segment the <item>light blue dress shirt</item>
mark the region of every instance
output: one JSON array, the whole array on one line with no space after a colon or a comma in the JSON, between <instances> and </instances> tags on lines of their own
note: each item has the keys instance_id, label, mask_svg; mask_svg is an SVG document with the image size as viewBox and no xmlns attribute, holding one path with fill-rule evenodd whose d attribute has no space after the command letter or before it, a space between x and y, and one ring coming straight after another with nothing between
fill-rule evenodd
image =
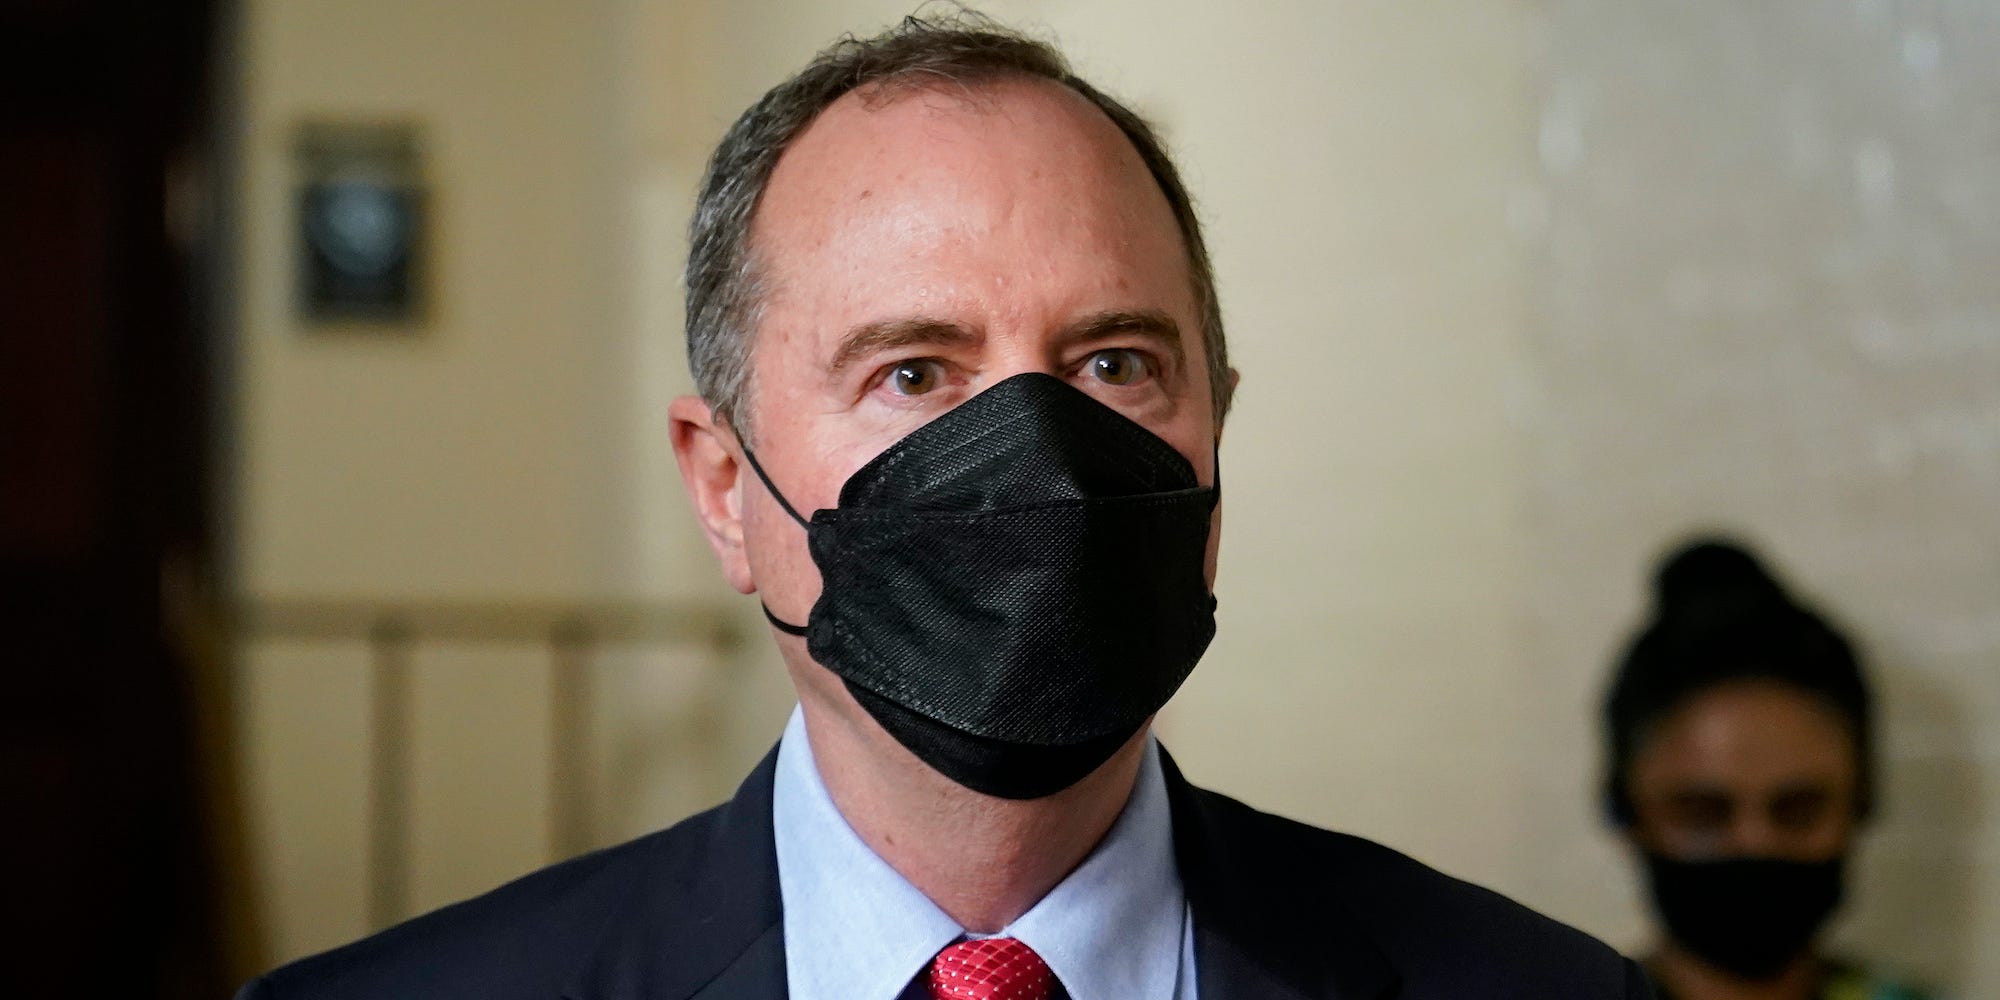
<instances>
[{"instance_id":1,"label":"light blue dress shirt","mask_svg":"<svg viewBox=\"0 0 2000 1000\"><path fill-rule=\"evenodd\" d=\"M928 996L918 976L942 948L971 935L872 851L848 825L827 793L813 758L801 710L795 709L779 747L774 786L773 821L783 908L785 955L792 1000L887 1000ZM999 935L1022 940L1045 960L1071 1000L1195 1000L1192 923L1174 859L1170 810L1157 745L1149 739L1134 791L1106 836L1081 865Z\"/></svg>"}]
</instances>

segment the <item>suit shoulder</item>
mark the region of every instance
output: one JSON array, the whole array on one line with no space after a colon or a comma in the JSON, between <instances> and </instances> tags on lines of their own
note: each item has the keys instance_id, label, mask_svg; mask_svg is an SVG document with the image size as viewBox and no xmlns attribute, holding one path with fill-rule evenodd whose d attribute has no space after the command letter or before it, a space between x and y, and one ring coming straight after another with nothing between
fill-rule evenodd
<instances>
[{"instance_id":1,"label":"suit shoulder","mask_svg":"<svg viewBox=\"0 0 2000 1000\"><path fill-rule=\"evenodd\" d=\"M1490 890L1442 873L1385 845L1258 811L1225 796L1200 790L1205 807L1228 839L1217 847L1238 857L1239 870L1262 886L1287 919L1305 924L1341 922L1359 929L1401 970L1412 996L1626 997L1646 995L1643 980L1632 964L1603 942Z\"/></svg>"},{"instance_id":2,"label":"suit shoulder","mask_svg":"<svg viewBox=\"0 0 2000 1000\"><path fill-rule=\"evenodd\" d=\"M714 826L718 810L710 810L657 833L540 869L479 896L436 910L339 948L293 962L245 985L237 1000L345 1000L380 996L419 995L440 1000L554 996L590 956L603 928L627 905L635 887L643 884L649 893L677 893L694 877L700 846Z\"/></svg>"}]
</instances>

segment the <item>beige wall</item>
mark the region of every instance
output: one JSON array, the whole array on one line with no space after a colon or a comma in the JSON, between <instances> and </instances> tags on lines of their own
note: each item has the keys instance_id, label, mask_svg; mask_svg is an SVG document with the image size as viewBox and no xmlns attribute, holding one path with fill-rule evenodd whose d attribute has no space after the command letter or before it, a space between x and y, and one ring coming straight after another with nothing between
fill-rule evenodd
<instances>
[{"instance_id":1,"label":"beige wall","mask_svg":"<svg viewBox=\"0 0 2000 1000\"><path fill-rule=\"evenodd\" d=\"M472 19L458 3L300 3L248 4L243 265L242 411L239 545L242 585L255 592L374 592L386 581L424 591L536 592L600 588L618 541L604 515L615 508L604 483L615 470L607 450L577 446L614 421L605 400L618 398L616 341L603 335L618 299L612 277L625 267L613 234L598 55L602 45L588 7L520 2ZM291 127L306 116L409 119L421 125L428 144L436 238L434 318L413 338L308 332L291 315Z\"/></svg>"},{"instance_id":2,"label":"beige wall","mask_svg":"<svg viewBox=\"0 0 2000 1000\"><path fill-rule=\"evenodd\" d=\"M1587 790L1597 761L1554 751L1589 744L1603 666L1642 611L1642 577L1668 540L1691 527L1717 526L1761 541L1778 569L1852 629L1870 661L1881 710L1884 809L1862 849L1842 937L1859 954L1894 963L1974 997L2000 993L2000 924L2000 402L2000 136L1989 125L2000 86L1983 54L2000 40L1990 4L1746 5L1721 0L1667 5L1555 4L1548 22L1537 133L1543 170L1524 396L1529 563L1518 596L1529 626L1523 678L1550 698L1526 798L1546 820L1522 860L1531 898L1619 940L1637 939L1638 913L1625 899L1627 861L1593 826Z\"/></svg>"},{"instance_id":3,"label":"beige wall","mask_svg":"<svg viewBox=\"0 0 2000 1000\"><path fill-rule=\"evenodd\" d=\"M278 599L360 599L390 602L709 601L723 590L686 518L665 446L664 402L684 383L671 313L682 196L636 168L630 11L616 4L513 3L479 8L446 2L298 2L245 4L242 72L241 312L236 393L235 574L247 605ZM239 697L248 815L268 956L274 960L333 945L366 931L370 654L364 640L308 641L256 633L242 647ZM550 859L550 651L538 642L423 642L412 652L408 911L426 909L490 887ZM312 329L293 317L290 231L295 123L315 118L412 121L423 130L435 227L432 309L417 330ZM655 643L600 652L591 759L619 763L597 789L622 803L597 818L604 836L635 833L713 801L763 746L785 707L771 694L762 713L734 706L771 679L738 685L718 655Z\"/></svg>"},{"instance_id":4,"label":"beige wall","mask_svg":"<svg viewBox=\"0 0 2000 1000\"><path fill-rule=\"evenodd\" d=\"M1223 448L1227 504L1219 640L1161 726L1192 776L1267 808L1381 839L1630 945L1642 932L1626 869L1591 814L1592 709L1607 651L1634 614L1643 564L1672 531L1711 518L1770 533L1777 557L1892 651L1890 738L1915 809L1944 808L1943 828L1885 825L1885 839L1945 836L1965 874L1943 946L1917 946L1927 904L1895 893L1901 862L1869 868L1852 934L1976 995L2000 991L2000 976L1968 943L2000 932L1994 807L2000 755L1974 735L1996 729L1994 540L1972 521L1999 498L1990 384L1952 374L1992 359L1976 275L2000 263L1978 235L1960 235L1956 326L1923 312L1893 312L1880 344L1929 359L1896 368L1893 390L1856 392L1880 372L1797 371L1768 360L1811 349L1797 267L1749 278L1704 256L1734 244L1742 220L1769 230L1768 252L1801 260L1792 228L1856 197L1837 185L1767 220L1757 210L1793 189L1778 171L1741 193L1726 168L1689 187L1665 154L1713 143L1720 161L1766 141L1740 95L1839 86L1841 53L1778 39L1846 16L1805 8L1726 44L1786 50L1792 77L1725 76L1667 95L1607 83L1629 69L1698 74L1719 39L1701 18L1631 26L1587 3L1218 4L1018 1L987 6L1004 19L1053 31L1088 74L1163 123L1207 217L1243 388ZM660 410L686 384L678 350L680 230L702 160L733 114L836 34L887 24L908 4L879 2L509 4L468 23L462 4L250 3L241 571L250 593L715 597L720 587L681 502ZM320 112L413 114L434 124L446 301L436 328L414 344L303 338L285 316L283 135L293 115ZM358 651L265 649L248 659L248 735L277 955L294 954L358 932L361 663ZM720 666L700 653L630 652L601 667L602 837L639 832L720 796L775 733L788 697L762 642L750 665ZM509 790L520 829L539 830L536 740L542 661L523 651L439 650L427 662L435 685L468 684L479 709L435 698L418 758L424 903L470 892L537 863L546 840L495 828ZM1845 421L1826 433L1883 434L1932 478L1827 478L1804 449L1744 428L1788 419L1802 400ZM1833 283L1856 314L1930 300L1932 285ZM2000 198L1965 162L1997 153L1992 137L1960 140L1956 187L1988 214ZM1717 295L1691 317L1641 290L1689 287L1673 268L1692 262ZM1715 370L1762 371L1698 424ZM1928 52L1895 27L1851 41L1858 51ZM1951 114L1897 127L1946 142ZM1567 132L1579 93L1596 102L1586 131ZM1689 425L1723 457L1687 461ZM1792 516L1813 491L1832 491L1816 521ZM1694 218L1669 254L1649 233ZM1761 296L1776 304L1740 316L1713 305ZM1643 140L1658 121L1686 123L1671 139ZM1647 208L1646 192L1678 189L1670 208ZM1935 602L1912 611L1912 580ZM1662 341L1683 325L1712 333Z\"/></svg>"}]
</instances>

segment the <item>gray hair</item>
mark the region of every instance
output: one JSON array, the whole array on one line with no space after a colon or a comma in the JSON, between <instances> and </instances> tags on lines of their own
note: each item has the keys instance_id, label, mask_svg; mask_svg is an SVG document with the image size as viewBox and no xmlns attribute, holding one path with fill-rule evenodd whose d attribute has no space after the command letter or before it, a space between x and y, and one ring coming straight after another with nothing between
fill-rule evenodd
<instances>
[{"instance_id":1,"label":"gray hair","mask_svg":"<svg viewBox=\"0 0 2000 1000\"><path fill-rule=\"evenodd\" d=\"M686 273L686 329L690 367L698 392L723 421L746 431L747 414L742 413L752 339L760 318L763 288L751 232L756 208L780 156L816 117L840 97L861 87L928 87L946 83L964 87L1005 77L1047 78L1078 93L1107 115L1131 142L1168 201L1182 235L1201 321L1215 420L1219 426L1229 406L1232 389L1222 322L1211 266L1193 205L1159 137L1143 118L1072 73L1064 56L1054 46L1005 28L985 16L961 10L944 17L907 17L897 26L866 40L848 35L820 53L805 69L766 93L733 124L710 159L690 226L690 251Z\"/></svg>"}]
</instances>

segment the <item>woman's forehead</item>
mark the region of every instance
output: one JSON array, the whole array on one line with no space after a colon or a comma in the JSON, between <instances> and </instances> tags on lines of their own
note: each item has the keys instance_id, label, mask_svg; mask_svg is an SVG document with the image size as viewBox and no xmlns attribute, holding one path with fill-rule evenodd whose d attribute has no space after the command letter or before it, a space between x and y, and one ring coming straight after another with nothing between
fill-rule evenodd
<instances>
[{"instance_id":1,"label":"woman's forehead","mask_svg":"<svg viewBox=\"0 0 2000 1000\"><path fill-rule=\"evenodd\" d=\"M1644 781L1647 777L1730 783L1779 784L1811 778L1851 778L1855 764L1853 735L1841 716L1813 695L1779 683L1749 681L1714 687L1688 698L1657 722L1634 760L1634 778Z\"/></svg>"}]
</instances>

